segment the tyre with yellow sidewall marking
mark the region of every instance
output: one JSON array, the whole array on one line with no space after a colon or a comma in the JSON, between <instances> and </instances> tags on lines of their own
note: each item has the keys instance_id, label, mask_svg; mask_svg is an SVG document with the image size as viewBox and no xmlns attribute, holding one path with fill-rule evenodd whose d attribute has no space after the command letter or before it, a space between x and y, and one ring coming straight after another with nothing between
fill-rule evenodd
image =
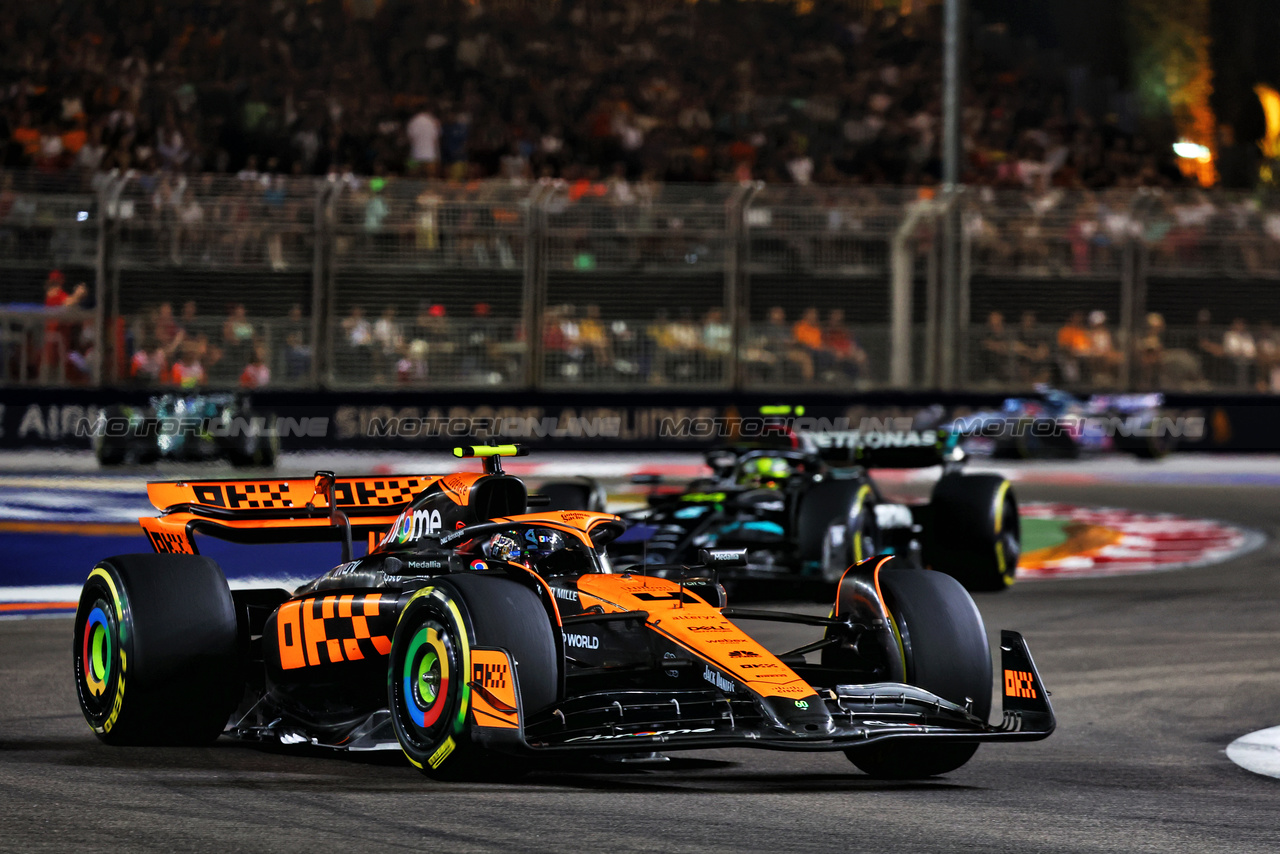
<instances>
[{"instance_id":1,"label":"tyre with yellow sidewall marking","mask_svg":"<svg viewBox=\"0 0 1280 854\"><path fill-rule=\"evenodd\" d=\"M1010 481L996 474L949 474L942 477L934 487L930 504L931 524L926 536L925 564L955 578L971 591L999 591L1013 585L1021 552L1020 520L1017 501Z\"/></svg>"},{"instance_id":2,"label":"tyre with yellow sidewall marking","mask_svg":"<svg viewBox=\"0 0 1280 854\"><path fill-rule=\"evenodd\" d=\"M547 613L534 590L506 577L486 575L453 575L436 580L416 592L403 607L393 636L388 675L388 704L394 730L405 756L426 775L440 779L498 778L517 775L527 767L519 758L487 751L473 739L471 712L472 649L476 646L496 647L507 651L515 668L521 714L528 716L557 700L559 655Z\"/></svg>"},{"instance_id":3,"label":"tyre with yellow sidewall marking","mask_svg":"<svg viewBox=\"0 0 1280 854\"><path fill-rule=\"evenodd\" d=\"M983 620L974 601L957 581L938 572L916 569L892 569L881 574L880 581L886 607L902 648L906 682L968 709L979 719L986 722L992 709L992 662ZM881 779L918 779L948 773L964 765L978 749L978 742L935 742L908 737L883 740L845 751L850 761L865 773Z\"/></svg>"},{"instance_id":4,"label":"tyre with yellow sidewall marking","mask_svg":"<svg viewBox=\"0 0 1280 854\"><path fill-rule=\"evenodd\" d=\"M81 592L73 636L73 669L79 704L91 728L102 741L114 745L137 744L184 745L209 743L221 734L244 688L237 653L237 622L229 587L218 565L207 558L189 555L138 554L108 558L93 568Z\"/></svg>"}]
</instances>

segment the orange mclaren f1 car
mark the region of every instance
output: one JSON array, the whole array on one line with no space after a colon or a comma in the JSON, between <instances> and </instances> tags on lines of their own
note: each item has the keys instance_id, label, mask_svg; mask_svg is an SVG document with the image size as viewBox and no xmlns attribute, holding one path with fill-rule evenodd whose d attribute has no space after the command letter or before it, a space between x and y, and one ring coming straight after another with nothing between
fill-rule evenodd
<instances>
[{"instance_id":1,"label":"orange mclaren f1 car","mask_svg":"<svg viewBox=\"0 0 1280 854\"><path fill-rule=\"evenodd\" d=\"M603 512L528 510L548 502L502 471L501 456L522 452L514 446L455 448L456 456L484 457L484 472L344 478L323 471L313 478L151 483L148 492L161 515L140 520L157 553L106 558L90 572L79 601L73 644L75 682L81 708L98 738L110 744L206 744L220 736L356 750L398 748L427 775L445 777L499 776L558 753L636 753L736 746L802 751L839 750L871 776L912 779L949 772L964 764L983 742L1042 740L1056 726L1047 693L1020 634L1001 633L1000 721L992 725L992 659L979 610L958 582L939 571L897 567L889 556L851 565L839 580L830 617L729 608L715 571L744 558L741 552L703 552L699 566L612 566L607 545L625 529L620 518ZM196 534L247 543L341 542L345 561L299 589L230 590L220 567L197 551ZM760 619L812 626L814 640L787 651L769 651L740 626ZM352 539L368 537L369 553L353 560Z\"/></svg>"}]
</instances>

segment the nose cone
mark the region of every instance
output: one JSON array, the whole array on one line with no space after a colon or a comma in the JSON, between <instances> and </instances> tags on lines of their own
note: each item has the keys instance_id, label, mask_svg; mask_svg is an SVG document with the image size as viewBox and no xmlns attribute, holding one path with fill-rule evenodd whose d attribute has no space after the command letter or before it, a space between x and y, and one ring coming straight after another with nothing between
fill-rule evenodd
<instances>
[{"instance_id":1,"label":"nose cone","mask_svg":"<svg viewBox=\"0 0 1280 854\"><path fill-rule=\"evenodd\" d=\"M834 729L834 723L823 702L815 693L799 698L772 696L762 697L760 702L765 714L775 726L797 735L819 736L831 733Z\"/></svg>"}]
</instances>

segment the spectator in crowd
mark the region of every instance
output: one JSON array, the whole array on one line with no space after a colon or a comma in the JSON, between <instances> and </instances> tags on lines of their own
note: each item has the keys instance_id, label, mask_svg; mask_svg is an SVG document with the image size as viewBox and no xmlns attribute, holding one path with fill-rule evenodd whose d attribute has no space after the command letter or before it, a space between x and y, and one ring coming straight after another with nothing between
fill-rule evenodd
<instances>
[{"instance_id":1,"label":"spectator in crowd","mask_svg":"<svg viewBox=\"0 0 1280 854\"><path fill-rule=\"evenodd\" d=\"M41 362L41 374L44 381L58 382L65 379L67 359L71 349L72 325L64 321L48 321L45 326L43 354ZM56 314L77 308L88 296L88 286L82 282L76 285L70 294L63 289L65 278L61 270L54 270L47 276L44 303L47 311Z\"/></svg>"},{"instance_id":2,"label":"spectator in crowd","mask_svg":"<svg viewBox=\"0 0 1280 854\"><path fill-rule=\"evenodd\" d=\"M373 344L373 329L364 315L363 306L352 306L350 313L342 322L342 328L347 338L349 345L358 350L367 349Z\"/></svg>"},{"instance_id":3,"label":"spectator in crowd","mask_svg":"<svg viewBox=\"0 0 1280 854\"><path fill-rule=\"evenodd\" d=\"M1158 313L1149 313L1146 318L1144 329L1137 343L1138 382L1141 387L1149 389L1159 388L1162 380L1164 355L1165 351L1164 341L1165 323L1163 316Z\"/></svg>"},{"instance_id":4,"label":"spectator in crowd","mask_svg":"<svg viewBox=\"0 0 1280 854\"><path fill-rule=\"evenodd\" d=\"M309 379L312 365L312 348L306 345L304 335L301 330L295 329L286 333L283 358L284 372L285 379L291 383L297 383Z\"/></svg>"},{"instance_id":5,"label":"spectator in crowd","mask_svg":"<svg viewBox=\"0 0 1280 854\"><path fill-rule=\"evenodd\" d=\"M429 344L423 339L413 339L404 350L403 354L396 364L396 374L397 382L402 385L422 385L428 380L428 371L427 358L429 350Z\"/></svg>"},{"instance_id":6,"label":"spectator in crowd","mask_svg":"<svg viewBox=\"0 0 1280 854\"><path fill-rule=\"evenodd\" d=\"M1006 383L1012 379L1012 343L1008 330L1005 325L1003 312L991 311L988 315L980 347L980 367L983 378Z\"/></svg>"},{"instance_id":7,"label":"spectator in crowd","mask_svg":"<svg viewBox=\"0 0 1280 854\"><path fill-rule=\"evenodd\" d=\"M1056 337L1057 345L1057 355L1060 379L1065 383L1079 383L1084 377L1083 368L1092 351L1092 340L1084 324L1084 312L1077 311L1071 313L1067 321L1059 329Z\"/></svg>"},{"instance_id":8,"label":"spectator in crowd","mask_svg":"<svg viewBox=\"0 0 1280 854\"><path fill-rule=\"evenodd\" d=\"M148 386L158 385L168 381L169 371L169 355L163 347L157 346L149 348L144 346L138 348L134 353L130 361L129 372L131 380L139 385Z\"/></svg>"},{"instance_id":9,"label":"spectator in crowd","mask_svg":"<svg viewBox=\"0 0 1280 854\"><path fill-rule=\"evenodd\" d=\"M799 367L793 359L792 335L786 321L785 309L779 305L768 308L765 323L754 325L748 344L743 350L742 357L751 373L764 380L774 382L789 379L787 366Z\"/></svg>"},{"instance_id":10,"label":"spectator in crowd","mask_svg":"<svg viewBox=\"0 0 1280 854\"><path fill-rule=\"evenodd\" d=\"M832 357L835 374L850 382L856 382L863 378L869 363L869 358L846 323L844 308L831 308L828 313L826 322L822 330L822 348Z\"/></svg>"},{"instance_id":11,"label":"spectator in crowd","mask_svg":"<svg viewBox=\"0 0 1280 854\"><path fill-rule=\"evenodd\" d=\"M176 350L176 346L186 337L186 333L174 318L171 302L165 301L159 305L154 321L153 336L158 345L168 350Z\"/></svg>"},{"instance_id":12,"label":"spectator in crowd","mask_svg":"<svg viewBox=\"0 0 1280 854\"><path fill-rule=\"evenodd\" d=\"M1088 315L1088 346L1085 362L1087 366L1087 378L1094 387L1107 387L1115 384L1118 378L1116 372L1123 361L1123 354L1115 347L1110 329L1106 325L1106 313L1095 309Z\"/></svg>"},{"instance_id":13,"label":"spectator in crowd","mask_svg":"<svg viewBox=\"0 0 1280 854\"><path fill-rule=\"evenodd\" d=\"M671 381L687 381L695 377L701 343L699 330L694 322L691 308L681 307L675 319L670 319L667 310L659 310L650 329L650 336L653 340L657 356L653 364L654 371L650 378L651 382L660 383Z\"/></svg>"},{"instance_id":14,"label":"spectator in crowd","mask_svg":"<svg viewBox=\"0 0 1280 854\"><path fill-rule=\"evenodd\" d=\"M436 116L424 105L409 121L406 126L406 132L409 139L410 149L408 168L409 174L419 174L434 177L439 176L441 125Z\"/></svg>"},{"instance_id":15,"label":"spectator in crowd","mask_svg":"<svg viewBox=\"0 0 1280 854\"><path fill-rule=\"evenodd\" d=\"M1257 351L1256 380L1256 389L1260 392L1273 392L1280 391L1280 337L1270 321L1264 320L1259 323L1258 334L1254 337Z\"/></svg>"},{"instance_id":16,"label":"spectator in crowd","mask_svg":"<svg viewBox=\"0 0 1280 854\"><path fill-rule=\"evenodd\" d=\"M610 366L613 360L610 350L610 344L601 318L599 305L586 306L585 317L578 323L578 342L583 349L589 372L592 376L598 376Z\"/></svg>"},{"instance_id":17,"label":"spectator in crowd","mask_svg":"<svg viewBox=\"0 0 1280 854\"><path fill-rule=\"evenodd\" d=\"M829 361L822 345L822 330L819 324L819 315L816 307L808 307L803 311L801 316L792 327L792 335L795 356L801 367L802 377L805 381L811 381L827 368Z\"/></svg>"},{"instance_id":18,"label":"spectator in crowd","mask_svg":"<svg viewBox=\"0 0 1280 854\"><path fill-rule=\"evenodd\" d=\"M341 322L341 337L338 341L334 358L337 365L346 368L348 373L353 379L366 380L372 376L374 343L373 326L365 316L363 306L355 305Z\"/></svg>"},{"instance_id":19,"label":"spectator in crowd","mask_svg":"<svg viewBox=\"0 0 1280 854\"><path fill-rule=\"evenodd\" d=\"M670 0L618 0L599 8L551 4L479 5L463 0L427 4L318 2L261 4L230 0L199 7L131 0L36 3L15 1L0 6L0 52L13 83L0 93L3 161L55 173L103 166L193 173L215 169L257 179L260 165L279 158L273 172L442 175L442 163L454 179L544 172L565 178L580 168L608 175L620 161L631 178L646 170L665 180L855 181L929 186L939 179L937 118L942 19L937 4L692 4ZM1136 138L1105 117L1067 111L1065 94L1085 84L1045 68L1043 53L1008 30L987 29L968 69L970 115L963 124L966 181L1031 191L1047 186L1171 185L1181 180L1166 138ZM1032 264L1043 264L1042 217L1032 214L1005 233ZM1237 184L1248 170L1239 145L1223 143L1224 179ZM768 50L757 51L761 33L769 33Z\"/></svg>"},{"instance_id":20,"label":"spectator in crowd","mask_svg":"<svg viewBox=\"0 0 1280 854\"><path fill-rule=\"evenodd\" d=\"M1031 384L1048 382L1050 378L1051 346L1048 339L1038 322L1034 311L1025 311L1021 314L1019 326L1011 343L1017 358L1018 380L1024 384Z\"/></svg>"},{"instance_id":21,"label":"spectator in crowd","mask_svg":"<svg viewBox=\"0 0 1280 854\"><path fill-rule=\"evenodd\" d=\"M271 374L268 362L268 351L265 344L259 342L254 345L253 354L250 360L245 366L240 375L239 384L242 388L253 389L263 388L270 383Z\"/></svg>"},{"instance_id":22,"label":"spectator in crowd","mask_svg":"<svg viewBox=\"0 0 1280 854\"><path fill-rule=\"evenodd\" d=\"M245 306L241 303L236 303L230 307L222 331L222 340L227 348L238 348L243 347L251 342L255 335L254 325L248 320ZM191 309L191 314L194 319L195 307L194 301L187 304ZM184 308L184 321L187 313Z\"/></svg>"},{"instance_id":23,"label":"spectator in crowd","mask_svg":"<svg viewBox=\"0 0 1280 854\"><path fill-rule=\"evenodd\" d=\"M1254 380L1253 376L1257 354L1256 344L1244 318L1235 318L1223 336L1222 343L1223 356L1234 366L1236 386L1249 387L1253 385Z\"/></svg>"},{"instance_id":24,"label":"spectator in crowd","mask_svg":"<svg viewBox=\"0 0 1280 854\"><path fill-rule=\"evenodd\" d=\"M396 318L396 306L387 305L373 327L372 335L375 346L373 348L375 380L385 381L388 368L394 366L401 352L404 342L401 325Z\"/></svg>"},{"instance_id":25,"label":"spectator in crowd","mask_svg":"<svg viewBox=\"0 0 1280 854\"><path fill-rule=\"evenodd\" d=\"M1205 307L1198 311L1195 327L1196 353L1200 361L1204 377L1211 383L1229 382L1231 370L1225 358L1221 334L1213 325L1210 310Z\"/></svg>"},{"instance_id":26,"label":"spectator in crowd","mask_svg":"<svg viewBox=\"0 0 1280 854\"><path fill-rule=\"evenodd\" d=\"M723 310L719 307L712 307L703 315L701 329L701 351L704 357L705 369L703 379L714 382L723 381L728 362L733 346L733 329L725 319Z\"/></svg>"},{"instance_id":27,"label":"spectator in crowd","mask_svg":"<svg viewBox=\"0 0 1280 854\"><path fill-rule=\"evenodd\" d=\"M172 366L169 373L171 383L182 389L193 389L203 386L206 380L206 372L200 358L200 345L193 341L188 341L182 344L179 358Z\"/></svg>"},{"instance_id":28,"label":"spectator in crowd","mask_svg":"<svg viewBox=\"0 0 1280 854\"><path fill-rule=\"evenodd\" d=\"M206 331L201 329L200 330L201 322L198 315L198 306L196 300L186 300L183 304L182 309L177 320L178 326L182 331L184 335L193 335L199 331Z\"/></svg>"}]
</instances>

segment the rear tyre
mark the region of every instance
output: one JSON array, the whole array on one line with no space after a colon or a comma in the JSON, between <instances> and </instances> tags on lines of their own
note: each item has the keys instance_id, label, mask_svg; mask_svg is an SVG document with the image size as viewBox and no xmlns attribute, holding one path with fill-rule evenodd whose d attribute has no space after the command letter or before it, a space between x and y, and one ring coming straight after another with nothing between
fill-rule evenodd
<instances>
[{"instance_id":1,"label":"rear tyre","mask_svg":"<svg viewBox=\"0 0 1280 854\"><path fill-rule=\"evenodd\" d=\"M516 776L528 767L521 758L489 751L475 741L470 714L472 646L498 647L507 651L515 666L521 712L526 716L556 701L558 689L558 657L549 617L534 591L508 578L481 575L467 576L455 575L442 578L419 590L403 609L393 636L389 676L389 705L394 730L405 756L424 773L437 779L490 779Z\"/></svg>"},{"instance_id":2,"label":"rear tyre","mask_svg":"<svg viewBox=\"0 0 1280 854\"><path fill-rule=\"evenodd\" d=\"M875 514L876 495L869 484L856 480L823 480L803 494L797 514L796 532L798 557L801 563L819 561L824 580L835 584L849 566L877 553L881 545Z\"/></svg>"},{"instance_id":3,"label":"rear tyre","mask_svg":"<svg viewBox=\"0 0 1280 854\"><path fill-rule=\"evenodd\" d=\"M957 579L970 591L999 591L1013 585L1021 552L1020 523L1017 501L1009 481L995 474L947 474L940 479L933 490L930 507L932 523L927 539L926 564Z\"/></svg>"},{"instance_id":4,"label":"rear tyre","mask_svg":"<svg viewBox=\"0 0 1280 854\"><path fill-rule=\"evenodd\" d=\"M238 413L238 418L243 419L243 423L253 426L256 420L261 421L262 429L251 429L242 434L230 437L227 449L227 458L234 467L274 467L279 451L279 438L276 432L276 420L274 416L260 416L249 410L244 410Z\"/></svg>"},{"instance_id":5,"label":"rear tyre","mask_svg":"<svg viewBox=\"0 0 1280 854\"><path fill-rule=\"evenodd\" d=\"M549 509L556 511L580 511L605 512L606 497L602 486L593 479L584 477L571 480L551 481L543 484L537 492L549 498Z\"/></svg>"},{"instance_id":6,"label":"rear tyre","mask_svg":"<svg viewBox=\"0 0 1280 854\"><path fill-rule=\"evenodd\" d=\"M113 405L103 410L100 414L92 440L93 449L100 466L111 467L121 465L126 462L130 445L130 431L126 431L124 435L112 435L108 430L108 425L118 425L131 423L131 410L123 406Z\"/></svg>"},{"instance_id":7,"label":"rear tyre","mask_svg":"<svg viewBox=\"0 0 1280 854\"><path fill-rule=\"evenodd\" d=\"M880 584L889 610L902 641L907 682L959 705L970 706L972 713L985 722L990 715L992 699L991 657L983 621L972 599L959 583L947 576L926 570L898 569L880 574ZM866 747L847 750L846 755L855 766L871 776L883 779L916 779L948 773L964 765L980 746L974 742L937 743L924 738L879 741Z\"/></svg>"},{"instance_id":8,"label":"rear tyre","mask_svg":"<svg viewBox=\"0 0 1280 854\"><path fill-rule=\"evenodd\" d=\"M1175 450L1177 443L1176 437L1165 435L1146 435L1144 436L1117 436L1115 440L1115 446L1117 450L1129 453L1139 459L1156 460L1163 458Z\"/></svg>"},{"instance_id":9,"label":"rear tyre","mask_svg":"<svg viewBox=\"0 0 1280 854\"><path fill-rule=\"evenodd\" d=\"M992 456L999 459L1074 459L1080 456L1080 447L1074 438L1054 419L1027 419L1017 423L1009 435L998 438Z\"/></svg>"},{"instance_id":10,"label":"rear tyre","mask_svg":"<svg viewBox=\"0 0 1280 854\"><path fill-rule=\"evenodd\" d=\"M216 562L195 555L139 554L112 557L96 565L83 587L75 620L73 647L74 676L80 707L96 735L107 744L191 745L211 743L223 730L243 690L237 653L237 620L228 584Z\"/></svg>"}]
</instances>

